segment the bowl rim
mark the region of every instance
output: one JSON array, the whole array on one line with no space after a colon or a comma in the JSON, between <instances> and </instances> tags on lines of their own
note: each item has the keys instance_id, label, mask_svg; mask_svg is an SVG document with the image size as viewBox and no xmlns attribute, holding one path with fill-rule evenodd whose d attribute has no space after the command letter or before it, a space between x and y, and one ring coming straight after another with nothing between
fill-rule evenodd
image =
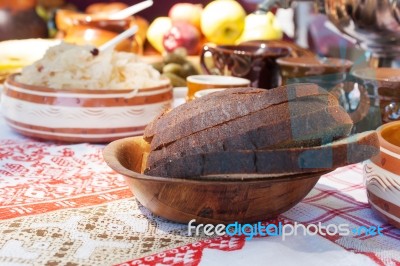
<instances>
[{"instance_id":1,"label":"bowl rim","mask_svg":"<svg viewBox=\"0 0 400 266\"><path fill-rule=\"evenodd\" d=\"M376 129L377 134L378 134L381 150L382 150L382 148L386 149L396 154L400 157L400 146L393 144L387 140L382 136L382 132L383 132L389 128L393 127L398 126L400 127L400 121L393 121L383 125Z\"/></svg>"},{"instance_id":2,"label":"bowl rim","mask_svg":"<svg viewBox=\"0 0 400 266\"><path fill-rule=\"evenodd\" d=\"M251 81L248 79L240 77L231 76L215 75L210 75L198 74L196 75L191 75L187 77L186 78L187 82L201 84L211 85L216 86L214 85L221 86L218 88L222 88L222 86L244 86L245 87L250 85Z\"/></svg>"},{"instance_id":3,"label":"bowl rim","mask_svg":"<svg viewBox=\"0 0 400 266\"><path fill-rule=\"evenodd\" d=\"M323 62L318 63L318 57L316 56L304 56L300 57L285 57L279 58L277 59L277 63L281 66L301 67L304 68L316 68L339 69L349 69L355 64L351 61L346 59L333 57L326 57L327 62L332 61L330 62L334 62L331 64ZM316 62L302 62L302 60L309 60L311 59Z\"/></svg>"},{"instance_id":4,"label":"bowl rim","mask_svg":"<svg viewBox=\"0 0 400 266\"><path fill-rule=\"evenodd\" d=\"M239 45L245 44L243 45L253 45L257 46L264 45L272 47L281 47L289 49L290 53L289 54L290 57L297 57L312 56L316 56L316 54L311 51L296 44L295 43L283 40L271 40L253 39L255 40L251 40L240 42ZM295 55L297 54L303 54L301 55Z\"/></svg>"},{"instance_id":5,"label":"bowl rim","mask_svg":"<svg viewBox=\"0 0 400 266\"><path fill-rule=\"evenodd\" d=\"M242 48L253 48L260 47L256 45L252 44L244 44L246 43L235 45L234 44L228 45L230 44L224 45L217 45L213 43L206 43L203 47L203 51L208 51L211 49L209 48L225 53L232 54L236 54L250 56L255 56L270 57L272 58L277 57L281 57L289 55L291 51L290 48L282 46L270 47L266 46L261 48L267 50L264 52L259 54L255 54L244 49Z\"/></svg>"},{"instance_id":6,"label":"bowl rim","mask_svg":"<svg viewBox=\"0 0 400 266\"><path fill-rule=\"evenodd\" d=\"M274 177L267 177L265 175L253 178L245 178L247 179L230 177L230 178L214 176L210 176L206 178L191 179L187 178L175 178L167 177L151 176L136 172L127 168L121 164L116 155L119 147L124 147L124 144L132 142L136 139L143 138L143 136L136 136L134 137L129 137L116 140L111 142L104 147L103 152L103 158L110 168L128 178L145 181L152 181L168 183L176 183L209 184L235 184L240 183L247 184L251 183L280 182L285 182L293 180L309 178L315 177L317 175L321 176L330 172L329 170L310 172L302 173L294 173L287 175L277 175Z\"/></svg>"},{"instance_id":7,"label":"bowl rim","mask_svg":"<svg viewBox=\"0 0 400 266\"><path fill-rule=\"evenodd\" d=\"M27 90L43 92L48 93L60 93L83 94L88 94L95 95L99 94L103 95L112 94L127 94L131 93L136 90L135 88L125 89L89 89L69 88L57 89L49 87L43 86L31 85L19 82L16 79L17 76L22 74L20 73L13 73L7 77L4 83L5 87L9 86L13 86L21 88ZM167 78L161 77L163 78L159 79L163 82L160 85L151 87L144 87L136 89L139 91L152 91L157 90L164 89L168 87L172 88L171 81Z\"/></svg>"},{"instance_id":8,"label":"bowl rim","mask_svg":"<svg viewBox=\"0 0 400 266\"><path fill-rule=\"evenodd\" d=\"M391 77L397 77L400 73L400 69L395 68L381 67L377 68L365 67L361 67L363 68L358 68L353 70L350 74L360 79L384 82L400 83L400 79L398 80L393 80L389 78ZM382 75L378 77L378 74L383 74L386 72L392 73L394 74L392 75ZM371 75L371 73L375 73L375 75ZM394 71L396 74L393 73Z\"/></svg>"}]
</instances>

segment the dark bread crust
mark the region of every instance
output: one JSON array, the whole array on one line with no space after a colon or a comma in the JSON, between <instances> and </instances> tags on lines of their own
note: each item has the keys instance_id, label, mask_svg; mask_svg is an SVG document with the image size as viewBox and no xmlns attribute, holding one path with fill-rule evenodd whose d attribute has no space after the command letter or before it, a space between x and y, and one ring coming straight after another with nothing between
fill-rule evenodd
<instances>
[{"instance_id":1,"label":"dark bread crust","mask_svg":"<svg viewBox=\"0 0 400 266\"><path fill-rule=\"evenodd\" d=\"M196 132L204 130L253 113L266 108L300 98L314 95L323 99L327 102L333 99L330 93L314 84L296 84L280 87L270 90L266 90L251 88L230 89L205 96L180 106L165 115L144 132L144 139L151 141L151 150L156 150L173 142L188 136Z\"/></svg>"},{"instance_id":2,"label":"dark bread crust","mask_svg":"<svg viewBox=\"0 0 400 266\"><path fill-rule=\"evenodd\" d=\"M151 152L148 158L147 165L153 167L159 161L165 159L175 159L186 156L196 154L206 154L212 152L230 151L239 150L254 150L270 148L294 147L309 146L318 146L349 135L352 127L352 122L350 118L343 108L339 106L328 106L324 101L317 97L313 96L309 97L299 98L294 101L284 103L244 116L238 118L205 130L194 133L184 138L178 140L157 150Z\"/></svg>"},{"instance_id":3,"label":"dark bread crust","mask_svg":"<svg viewBox=\"0 0 400 266\"><path fill-rule=\"evenodd\" d=\"M265 150L230 151L191 155L176 159L166 159L161 162L158 162L156 167L146 169L144 174L155 176L159 176L181 178L194 178L202 176L212 176L244 174L250 176L253 174L265 174L269 175L291 173L302 173L329 170L329 171L345 165L361 162L379 153L379 144L378 137L375 131L368 131L325 145L313 147Z\"/></svg>"}]
</instances>

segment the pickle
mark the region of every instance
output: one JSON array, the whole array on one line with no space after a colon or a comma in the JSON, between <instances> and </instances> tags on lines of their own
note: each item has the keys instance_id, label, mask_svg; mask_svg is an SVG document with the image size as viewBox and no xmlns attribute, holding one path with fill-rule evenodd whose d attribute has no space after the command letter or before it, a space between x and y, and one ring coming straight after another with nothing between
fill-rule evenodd
<instances>
[{"instance_id":1,"label":"pickle","mask_svg":"<svg viewBox=\"0 0 400 266\"><path fill-rule=\"evenodd\" d=\"M182 65L175 63L169 63L164 66L162 70L162 73L172 73L181 76L183 69Z\"/></svg>"},{"instance_id":2,"label":"pickle","mask_svg":"<svg viewBox=\"0 0 400 266\"><path fill-rule=\"evenodd\" d=\"M171 83L173 87L185 87L186 85L186 80L183 78L173 73L163 73L162 75L170 79Z\"/></svg>"},{"instance_id":3,"label":"pickle","mask_svg":"<svg viewBox=\"0 0 400 266\"><path fill-rule=\"evenodd\" d=\"M187 76L199 74L197 70L193 65L192 63L188 62L182 65L182 71L180 72L180 76L184 78L189 77Z\"/></svg>"},{"instance_id":4,"label":"pickle","mask_svg":"<svg viewBox=\"0 0 400 266\"><path fill-rule=\"evenodd\" d=\"M159 62L155 62L151 64L158 72L162 73L164 65L165 65L163 61L157 61Z\"/></svg>"},{"instance_id":5,"label":"pickle","mask_svg":"<svg viewBox=\"0 0 400 266\"><path fill-rule=\"evenodd\" d=\"M164 63L166 64L173 63L179 64L183 64L187 62L186 58L180 55L174 53L170 53L166 55L165 55L164 59Z\"/></svg>"}]
</instances>

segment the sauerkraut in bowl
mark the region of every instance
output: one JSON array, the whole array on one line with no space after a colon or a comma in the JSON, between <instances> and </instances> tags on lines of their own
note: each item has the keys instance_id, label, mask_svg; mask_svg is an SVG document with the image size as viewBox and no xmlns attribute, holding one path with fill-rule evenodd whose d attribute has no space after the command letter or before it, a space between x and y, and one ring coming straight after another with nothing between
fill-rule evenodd
<instances>
[{"instance_id":1,"label":"sauerkraut in bowl","mask_svg":"<svg viewBox=\"0 0 400 266\"><path fill-rule=\"evenodd\" d=\"M100 52L94 47L89 45L83 46L62 42L61 44L52 47L48 49L43 58L22 69L21 74L16 77L16 81L24 84L38 86L43 86L55 89L89 89L97 90L101 89L116 90L133 89L155 87L165 83L165 80L161 78L160 73L150 65L141 61L137 55L132 53L114 51L110 49L106 51Z\"/></svg>"}]
</instances>

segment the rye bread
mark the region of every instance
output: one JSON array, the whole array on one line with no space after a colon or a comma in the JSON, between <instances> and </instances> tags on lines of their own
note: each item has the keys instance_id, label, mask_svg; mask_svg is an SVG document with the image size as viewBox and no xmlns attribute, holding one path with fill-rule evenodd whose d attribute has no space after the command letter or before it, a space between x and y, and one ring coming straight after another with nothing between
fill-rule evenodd
<instances>
[{"instance_id":1,"label":"rye bread","mask_svg":"<svg viewBox=\"0 0 400 266\"><path fill-rule=\"evenodd\" d=\"M327 106L325 102L314 96L297 99L288 103L288 102L273 106L202 131L197 132L173 142L165 146L158 150L151 151L147 164L150 168L157 164L157 162L166 158L176 159L180 157L196 154L204 154L212 152L230 151L237 150L253 150L271 148L314 146L324 144L349 135L352 127L352 122L350 118L343 108L337 105Z\"/></svg>"},{"instance_id":2,"label":"rye bread","mask_svg":"<svg viewBox=\"0 0 400 266\"><path fill-rule=\"evenodd\" d=\"M256 175L267 175L271 176L276 175L322 171L326 170L329 171L345 165L361 162L379 153L379 144L378 137L375 131L370 131L358 134L321 146L301 148L277 149L263 150L229 151L220 152L187 156L177 159L166 159L158 163L156 167L146 169L144 174L155 176L182 178L197 178L201 176L221 176L240 175L248 177Z\"/></svg>"},{"instance_id":3,"label":"rye bread","mask_svg":"<svg viewBox=\"0 0 400 266\"><path fill-rule=\"evenodd\" d=\"M151 142L151 150L155 150L161 147L199 131L207 129L270 107L279 104L291 101L295 99L314 95L326 101L330 99L335 99L330 93L314 84L294 84L270 90L263 90L252 88L247 88L231 89L214 93L192 101L172 110L163 116L154 123L150 129L145 131L144 139Z\"/></svg>"}]
</instances>

